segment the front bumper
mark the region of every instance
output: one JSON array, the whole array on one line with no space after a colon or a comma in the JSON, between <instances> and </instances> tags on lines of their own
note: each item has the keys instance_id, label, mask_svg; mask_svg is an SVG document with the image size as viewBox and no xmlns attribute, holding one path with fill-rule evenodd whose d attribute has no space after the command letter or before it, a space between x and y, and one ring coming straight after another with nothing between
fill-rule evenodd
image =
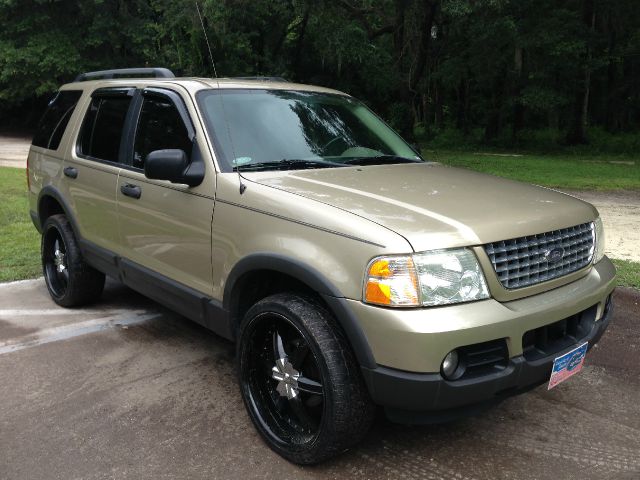
<instances>
[{"instance_id":1,"label":"front bumper","mask_svg":"<svg viewBox=\"0 0 640 480\"><path fill-rule=\"evenodd\" d=\"M499 372L466 380L447 381L439 374L419 374L399 371L383 367L372 369L363 369L365 380L376 403L384 406L388 417L393 421L412 424L442 422L477 412L510 396L525 392L548 381L555 358L562 355L585 342L589 342L589 349L598 341L608 326L613 310L613 305L610 301L602 318L594 323L590 333L570 346L554 354L534 360L528 360L522 355L511 358L506 368Z\"/></svg>"},{"instance_id":2,"label":"front bumper","mask_svg":"<svg viewBox=\"0 0 640 480\"><path fill-rule=\"evenodd\" d=\"M612 311L606 306L615 285L615 268L606 257L584 277L569 284L541 294L505 303L490 300L431 309L399 310L367 306L359 302L348 302L363 329L378 367L371 369L363 367L363 374L374 402L385 407L391 419L409 423L421 423L432 420L420 418L419 411L426 417L432 416L427 412L438 412L441 420L450 415L457 416L471 405L487 404L534 387L548 380L554 359L586 341L592 346L606 330ZM444 356L453 349L503 338L508 350L508 362L502 370L472 378L447 381L438 373ZM527 332L541 328L586 311L592 312L593 318L588 330L570 345L564 344L561 349L542 357L531 358L523 353L523 338Z\"/></svg>"}]
</instances>

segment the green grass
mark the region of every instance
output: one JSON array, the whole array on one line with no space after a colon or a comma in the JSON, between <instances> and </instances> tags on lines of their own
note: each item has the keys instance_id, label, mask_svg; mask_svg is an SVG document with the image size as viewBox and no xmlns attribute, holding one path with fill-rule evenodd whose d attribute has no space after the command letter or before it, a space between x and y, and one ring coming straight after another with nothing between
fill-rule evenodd
<instances>
[{"instance_id":1,"label":"green grass","mask_svg":"<svg viewBox=\"0 0 640 480\"><path fill-rule=\"evenodd\" d=\"M480 149L478 152L424 149L424 158L449 165L466 168L507 178L550 187L572 189L597 190L640 189L640 155L636 157L612 157L600 155L586 157L573 154L524 154L520 156L505 156L492 152L483 155Z\"/></svg>"},{"instance_id":2,"label":"green grass","mask_svg":"<svg viewBox=\"0 0 640 480\"><path fill-rule=\"evenodd\" d=\"M39 235L30 219L27 192L25 170L13 168L0 168L0 282L32 278L41 275L39 244Z\"/></svg>"},{"instance_id":3,"label":"green grass","mask_svg":"<svg viewBox=\"0 0 640 480\"><path fill-rule=\"evenodd\" d=\"M637 175L637 166L634 174L628 174L633 170L628 167L626 176L617 170L618 165L609 165L601 170L601 164L585 163L583 170L575 170L580 161L561 157L529 157L526 162L535 168L521 168L522 157L495 157L475 156L469 153L440 152L426 157L449 164L461 166L526 181L550 186L581 189L596 186L603 188L640 188L640 179ZM39 246L39 236L30 219L24 169L0 168L0 282L38 277L41 273ZM621 260L613 260L618 272L619 285L640 289L640 263ZM602 175L597 185L596 179L589 176Z\"/></svg>"},{"instance_id":4,"label":"green grass","mask_svg":"<svg viewBox=\"0 0 640 480\"><path fill-rule=\"evenodd\" d=\"M434 129L433 127L426 129L422 126L417 125L414 129L414 137L422 144L434 150L449 150L475 152L482 152L517 151L521 153L534 153L550 155L565 155L587 157L598 155L605 156L609 158L624 157L637 157L640 150L640 135L635 131L623 133L612 133L597 127L590 127L587 133L588 143L579 145L567 145L565 141L565 132L555 129L528 129L520 131L515 139L509 129L503 130L500 136L489 141L484 138L484 131L481 127L473 129L466 133L452 128Z\"/></svg>"},{"instance_id":5,"label":"green grass","mask_svg":"<svg viewBox=\"0 0 640 480\"><path fill-rule=\"evenodd\" d=\"M618 284L620 286L630 287L640 289L640 263L630 261L613 259L613 262L616 267Z\"/></svg>"}]
</instances>

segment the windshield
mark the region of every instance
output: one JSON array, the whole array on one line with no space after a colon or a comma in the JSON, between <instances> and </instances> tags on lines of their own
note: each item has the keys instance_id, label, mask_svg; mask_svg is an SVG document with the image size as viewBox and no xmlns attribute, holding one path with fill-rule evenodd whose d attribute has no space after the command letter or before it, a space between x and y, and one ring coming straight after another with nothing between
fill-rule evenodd
<instances>
[{"instance_id":1,"label":"windshield","mask_svg":"<svg viewBox=\"0 0 640 480\"><path fill-rule=\"evenodd\" d=\"M280 169L325 168L344 166L416 162L422 161L415 151L398 135L361 103L347 96L313 92L246 89L212 89L198 92L197 100L209 132L214 141L219 162L223 172L239 169L243 171Z\"/></svg>"}]
</instances>

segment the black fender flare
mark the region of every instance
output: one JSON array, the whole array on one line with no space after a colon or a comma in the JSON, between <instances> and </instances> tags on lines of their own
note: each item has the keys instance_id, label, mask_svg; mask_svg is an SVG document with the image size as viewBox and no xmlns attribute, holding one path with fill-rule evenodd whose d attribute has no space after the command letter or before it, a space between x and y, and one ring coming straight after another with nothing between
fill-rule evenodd
<instances>
[{"instance_id":1,"label":"black fender flare","mask_svg":"<svg viewBox=\"0 0 640 480\"><path fill-rule=\"evenodd\" d=\"M55 199L61 206L67 218L72 225L74 233L79 241L80 240L80 236L77 222L68 203L57 189L51 185L47 185L41 189L38 195L37 206L37 219L39 223L39 230L41 230L44 222L41 216L41 211L42 201L44 197L49 196Z\"/></svg>"},{"instance_id":2,"label":"black fender flare","mask_svg":"<svg viewBox=\"0 0 640 480\"><path fill-rule=\"evenodd\" d=\"M347 301L339 290L321 273L304 262L279 254L266 252L250 254L237 262L228 276L225 285L223 299L223 308L230 313L234 307L235 290L239 281L245 274L259 270L271 270L285 274L303 283L313 290L319 293L344 331L361 367L373 368L377 366L365 335L358 320L348 307Z\"/></svg>"}]
</instances>

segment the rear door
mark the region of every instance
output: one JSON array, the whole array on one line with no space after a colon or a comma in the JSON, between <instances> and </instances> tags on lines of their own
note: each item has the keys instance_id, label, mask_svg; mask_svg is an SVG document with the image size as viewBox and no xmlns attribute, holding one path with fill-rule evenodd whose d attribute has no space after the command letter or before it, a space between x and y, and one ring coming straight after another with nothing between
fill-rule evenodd
<instances>
[{"instance_id":1,"label":"rear door","mask_svg":"<svg viewBox=\"0 0 640 480\"><path fill-rule=\"evenodd\" d=\"M211 230L215 189L215 173L207 154L205 160L205 178L201 185L194 187L146 178L144 174L145 157L154 150L167 149L183 149L192 161L201 161L206 148L188 109L189 103L176 91L166 88L149 88L142 91L134 137L128 152L127 165L120 173L117 189L120 240L123 250L123 267L127 284L144 284L143 292L151 297L164 296L163 301L178 309L179 297L173 301L166 299L175 290L164 290L168 279L179 288L184 286L210 296L212 289L211 248Z\"/></svg>"},{"instance_id":2,"label":"rear door","mask_svg":"<svg viewBox=\"0 0 640 480\"><path fill-rule=\"evenodd\" d=\"M87 106L83 121L70 155L66 158L63 170L64 174L62 184L64 198L70 199L81 239L91 244L116 253L121 252L116 205L116 192L119 172L124 158L124 146L123 137L130 114L135 88L106 88L97 90L93 93Z\"/></svg>"}]
</instances>

